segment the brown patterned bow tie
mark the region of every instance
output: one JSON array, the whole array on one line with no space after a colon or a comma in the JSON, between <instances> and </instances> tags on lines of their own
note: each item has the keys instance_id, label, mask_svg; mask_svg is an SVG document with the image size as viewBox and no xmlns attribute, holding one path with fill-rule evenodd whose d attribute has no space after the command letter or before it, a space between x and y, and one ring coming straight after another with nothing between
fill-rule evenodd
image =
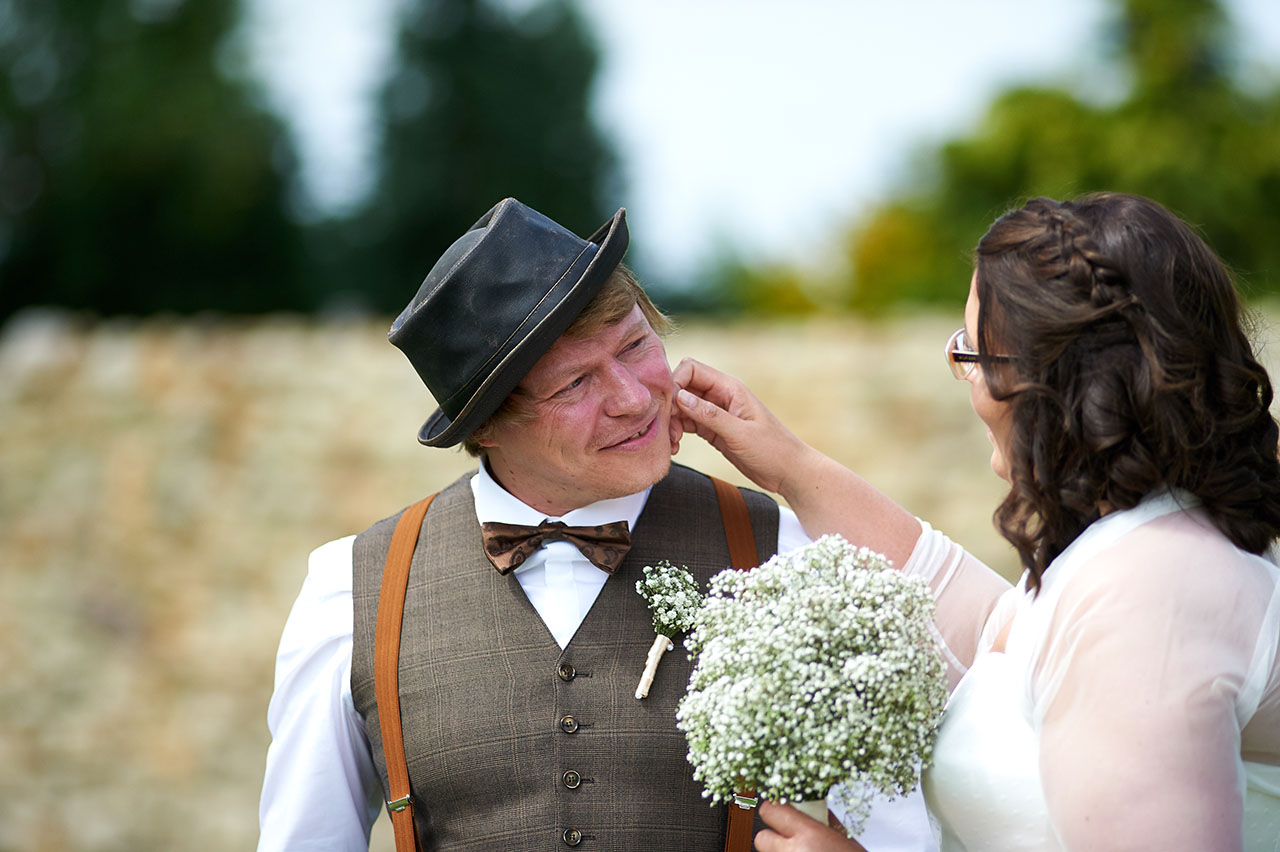
<instances>
[{"instance_id":1,"label":"brown patterned bow tie","mask_svg":"<svg viewBox=\"0 0 1280 852\"><path fill-rule=\"evenodd\" d=\"M560 522L545 521L537 526L529 526L491 522L482 523L483 546L486 556L501 574L506 575L522 564L545 543L551 541L564 541L574 544L586 558L603 571L612 574L621 563L630 547L629 527L625 520L592 527L573 527Z\"/></svg>"}]
</instances>

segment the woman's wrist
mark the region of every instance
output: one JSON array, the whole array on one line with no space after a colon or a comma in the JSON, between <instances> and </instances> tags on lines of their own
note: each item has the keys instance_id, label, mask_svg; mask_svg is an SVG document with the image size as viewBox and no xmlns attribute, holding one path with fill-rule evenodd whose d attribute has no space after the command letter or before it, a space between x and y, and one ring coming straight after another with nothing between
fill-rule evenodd
<instances>
[{"instance_id":1,"label":"woman's wrist","mask_svg":"<svg viewBox=\"0 0 1280 852\"><path fill-rule=\"evenodd\" d=\"M796 439L797 447L795 453L789 457L783 468L785 472L778 484L777 492L792 508L798 512L805 508L808 502L819 499L823 483L830 481L833 465L843 472L845 468L839 467L835 461L811 446Z\"/></svg>"}]
</instances>

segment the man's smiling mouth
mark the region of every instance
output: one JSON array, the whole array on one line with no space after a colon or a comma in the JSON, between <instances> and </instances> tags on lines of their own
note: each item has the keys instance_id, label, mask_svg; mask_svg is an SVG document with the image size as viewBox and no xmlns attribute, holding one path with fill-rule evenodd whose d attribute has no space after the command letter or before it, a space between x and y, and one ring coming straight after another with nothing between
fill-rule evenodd
<instances>
[{"instance_id":1,"label":"man's smiling mouth","mask_svg":"<svg viewBox=\"0 0 1280 852\"><path fill-rule=\"evenodd\" d=\"M652 430L657 421L656 415L644 426L636 432L612 444L605 447L604 449L610 449L625 446L631 442L639 440L647 436Z\"/></svg>"}]
</instances>

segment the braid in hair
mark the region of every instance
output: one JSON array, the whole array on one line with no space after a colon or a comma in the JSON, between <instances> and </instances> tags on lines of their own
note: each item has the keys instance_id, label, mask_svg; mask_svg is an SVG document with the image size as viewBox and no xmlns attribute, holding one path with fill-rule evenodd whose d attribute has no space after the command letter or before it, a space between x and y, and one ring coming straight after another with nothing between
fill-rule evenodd
<instances>
[{"instance_id":1,"label":"braid in hair","mask_svg":"<svg viewBox=\"0 0 1280 852\"><path fill-rule=\"evenodd\" d=\"M1130 508L1155 489L1176 487L1198 495L1217 527L1241 548L1260 553L1280 532L1280 465L1276 456L1278 430L1269 410L1273 390L1241 327L1240 306L1225 266L1190 228L1154 201L1130 195L1099 194L1064 203L1038 198L998 220L980 242L977 253L978 343L991 396L1012 404L1009 456L1011 491L995 512L994 523L1019 553L1033 590L1050 562L1105 510ZM995 363L986 353L1013 353L1014 364Z\"/></svg>"}]
</instances>

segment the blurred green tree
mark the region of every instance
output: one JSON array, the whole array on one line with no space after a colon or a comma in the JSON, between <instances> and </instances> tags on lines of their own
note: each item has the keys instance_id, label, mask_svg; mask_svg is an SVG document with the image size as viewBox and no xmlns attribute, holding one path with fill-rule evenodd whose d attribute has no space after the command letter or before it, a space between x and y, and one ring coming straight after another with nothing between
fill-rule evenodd
<instances>
[{"instance_id":1,"label":"blurred green tree","mask_svg":"<svg viewBox=\"0 0 1280 852\"><path fill-rule=\"evenodd\" d=\"M317 253L330 264L335 300L381 311L398 311L444 249L499 199L512 195L586 237L618 207L615 157L589 116L591 88L598 64L597 46L571 1L547 0L520 7L484 0L412 0L402 9L396 63L380 96L381 132L380 172L367 210L350 220L318 230Z\"/></svg>"},{"instance_id":2,"label":"blurred green tree","mask_svg":"<svg viewBox=\"0 0 1280 852\"><path fill-rule=\"evenodd\" d=\"M718 258L703 277L706 283L693 298L675 302L670 309L679 313L723 314L727 315L746 314L772 318L804 316L819 311L823 303L811 276L804 271L782 263L750 263L735 253Z\"/></svg>"},{"instance_id":3,"label":"blurred green tree","mask_svg":"<svg viewBox=\"0 0 1280 852\"><path fill-rule=\"evenodd\" d=\"M27 304L51 304L105 313L216 310L241 312L308 305L310 297L297 270L298 232L283 210L283 172L293 165L281 126L257 106L229 36L239 17L238 0L0 0L0 320Z\"/></svg>"},{"instance_id":4,"label":"blurred green tree","mask_svg":"<svg viewBox=\"0 0 1280 852\"><path fill-rule=\"evenodd\" d=\"M1100 46L1100 58L1117 64L1128 84L1124 97L1111 104L1094 104L1063 90L1018 87L996 98L971 136L950 141L921 159L918 182L860 219L845 237L848 266L839 285L846 307L872 314L896 305L961 301L971 269L972 248L994 218L1029 198L1042 195L1061 199L1098 189L1134 192L1154 198L1194 222L1237 272L1248 294L1280 292L1280 127L1280 88L1257 94L1242 86L1235 71L1229 22L1216 0L1119 0Z\"/></svg>"}]
</instances>

